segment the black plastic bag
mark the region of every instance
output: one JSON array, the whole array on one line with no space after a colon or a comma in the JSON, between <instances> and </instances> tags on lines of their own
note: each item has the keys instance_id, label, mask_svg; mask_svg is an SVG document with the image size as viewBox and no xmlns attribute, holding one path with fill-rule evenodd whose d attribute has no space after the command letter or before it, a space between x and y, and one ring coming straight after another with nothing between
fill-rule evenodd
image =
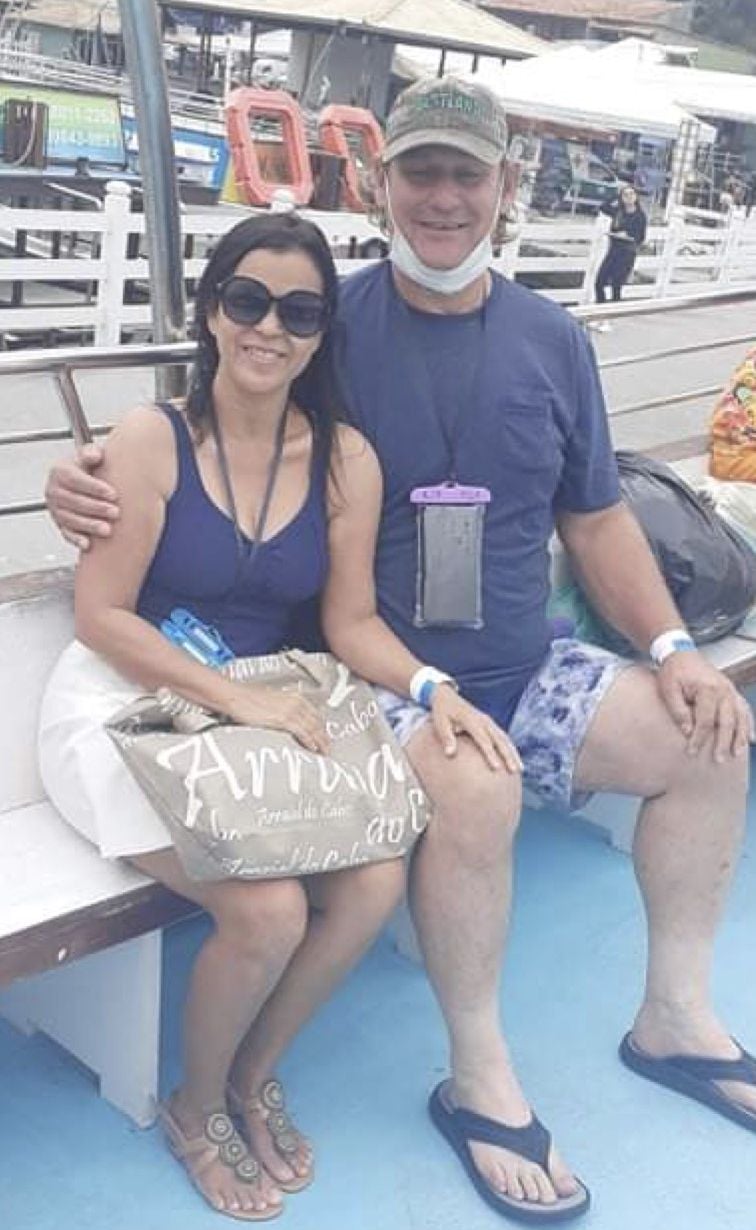
<instances>
[{"instance_id":1,"label":"black plastic bag","mask_svg":"<svg viewBox=\"0 0 756 1230\"><path fill-rule=\"evenodd\" d=\"M756 600L756 555L745 541L686 483L667 465L640 453L619 450L616 454L623 497L641 524L659 566L690 633L698 643L705 643L732 632L741 622Z\"/></svg>"}]
</instances>

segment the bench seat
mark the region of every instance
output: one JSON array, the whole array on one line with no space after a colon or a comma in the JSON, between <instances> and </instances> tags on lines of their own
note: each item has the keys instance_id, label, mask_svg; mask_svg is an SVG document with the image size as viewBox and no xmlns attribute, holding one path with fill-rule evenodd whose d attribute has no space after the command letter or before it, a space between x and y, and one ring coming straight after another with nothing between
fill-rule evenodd
<instances>
[{"instance_id":1,"label":"bench seat","mask_svg":"<svg viewBox=\"0 0 756 1230\"><path fill-rule=\"evenodd\" d=\"M53 968L160 927L186 915L190 907L186 901L150 880L128 864L103 860L92 846L62 821L52 804L46 801L0 813L0 902L0 985Z\"/></svg>"},{"instance_id":2,"label":"bench seat","mask_svg":"<svg viewBox=\"0 0 756 1230\"><path fill-rule=\"evenodd\" d=\"M195 907L125 864L108 862L64 822L45 795L36 767L36 731L41 695L51 667L72 634L71 570L60 569L0 580L0 675L3 703L0 713L0 754L4 770L0 782L0 1014L25 1032L41 1030L76 1056L98 1077L101 1094L143 1127L153 1120L157 1093L161 986L161 927L196 912Z\"/></svg>"},{"instance_id":3,"label":"bench seat","mask_svg":"<svg viewBox=\"0 0 756 1230\"><path fill-rule=\"evenodd\" d=\"M2 812L0 825L0 1014L22 1032L42 1031L83 1062L98 1079L100 1094L142 1127L153 1123L158 1092L161 988L162 927L196 911L195 907L125 864L108 863L63 821L51 804L45 801Z\"/></svg>"}]
</instances>

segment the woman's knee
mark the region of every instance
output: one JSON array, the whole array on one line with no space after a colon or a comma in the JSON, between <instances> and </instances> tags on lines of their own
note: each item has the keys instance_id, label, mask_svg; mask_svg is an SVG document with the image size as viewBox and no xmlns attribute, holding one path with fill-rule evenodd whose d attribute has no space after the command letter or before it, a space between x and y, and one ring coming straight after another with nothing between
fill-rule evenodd
<instances>
[{"instance_id":1,"label":"woman's knee","mask_svg":"<svg viewBox=\"0 0 756 1230\"><path fill-rule=\"evenodd\" d=\"M270 960L288 960L304 938L308 920L308 908L306 894L300 882L293 879L264 881L231 880L217 886L208 905L216 925L218 936L242 954L249 956L263 955Z\"/></svg>"},{"instance_id":2,"label":"woman's knee","mask_svg":"<svg viewBox=\"0 0 756 1230\"><path fill-rule=\"evenodd\" d=\"M374 919L379 920L389 917L402 900L406 885L406 864L404 858L399 857L361 867L350 873L350 892L359 904L359 908Z\"/></svg>"},{"instance_id":3,"label":"woman's knee","mask_svg":"<svg viewBox=\"0 0 756 1230\"><path fill-rule=\"evenodd\" d=\"M337 914L345 918L352 917L362 925L367 919L378 928L390 915L403 898L406 884L406 861L400 857L380 862L368 864L321 876L312 882L310 889L311 902L316 910Z\"/></svg>"}]
</instances>

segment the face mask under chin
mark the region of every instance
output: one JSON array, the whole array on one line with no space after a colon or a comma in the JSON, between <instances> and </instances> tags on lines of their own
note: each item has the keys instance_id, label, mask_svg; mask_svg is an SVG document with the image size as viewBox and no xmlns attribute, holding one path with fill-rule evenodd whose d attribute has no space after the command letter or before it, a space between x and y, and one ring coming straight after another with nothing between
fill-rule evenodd
<instances>
[{"instance_id":1,"label":"face mask under chin","mask_svg":"<svg viewBox=\"0 0 756 1230\"><path fill-rule=\"evenodd\" d=\"M442 295L453 295L465 289L488 271L493 259L493 248L490 233L482 239L460 264L451 269L436 269L425 264L418 256L394 220L387 184L385 190L388 213L391 224L391 244L388 256L394 267L412 281L427 290ZM491 223L499 216L501 198L499 193Z\"/></svg>"},{"instance_id":2,"label":"face mask under chin","mask_svg":"<svg viewBox=\"0 0 756 1230\"><path fill-rule=\"evenodd\" d=\"M490 236L486 236L460 264L451 269L434 269L420 260L403 234L394 225L389 254L389 258L394 266L410 280L428 290L440 294L452 295L463 290L474 282L488 270L493 258L493 250Z\"/></svg>"}]
</instances>

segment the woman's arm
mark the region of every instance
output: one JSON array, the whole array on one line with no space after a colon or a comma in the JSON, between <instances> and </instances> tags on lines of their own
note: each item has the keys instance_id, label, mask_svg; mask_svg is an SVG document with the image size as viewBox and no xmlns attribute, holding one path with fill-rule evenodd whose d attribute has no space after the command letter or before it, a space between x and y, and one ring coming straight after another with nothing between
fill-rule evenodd
<instances>
[{"instance_id":1,"label":"woman's arm","mask_svg":"<svg viewBox=\"0 0 756 1230\"><path fill-rule=\"evenodd\" d=\"M412 676L424 663L415 657L377 613L374 574L374 556L382 502L382 478L377 458L369 443L353 429L341 428L341 460L337 472L337 483L331 482L329 496L330 511L329 530L330 568L322 605L323 629L332 651L363 678L408 697ZM522 768L516 749L496 723L462 698L451 686L439 685L432 694L431 715L435 730L447 755L455 754L458 734L465 733L474 741L490 768L518 772Z\"/></svg>"},{"instance_id":2,"label":"woman's arm","mask_svg":"<svg viewBox=\"0 0 756 1230\"><path fill-rule=\"evenodd\" d=\"M91 549L79 559L75 584L76 636L123 674L151 692L165 686L189 700L241 723L287 729L308 747L324 751L328 744L316 712L298 697L230 680L212 668L201 664L168 640L158 629L136 614L136 602L162 532L166 505L176 484L176 461L173 431L165 416L147 407L132 411L107 439L101 477L122 493L121 514L109 537L94 540Z\"/></svg>"},{"instance_id":3,"label":"woman's arm","mask_svg":"<svg viewBox=\"0 0 756 1230\"><path fill-rule=\"evenodd\" d=\"M377 613L374 574L374 556L382 502L383 487L380 467L371 445L357 432L349 428L340 428L341 459L334 480L330 484L329 550L330 558L329 573L322 604L323 629L332 651L365 679L384 686L401 695L409 695L409 684L413 674L423 665L404 645Z\"/></svg>"},{"instance_id":4,"label":"woman's arm","mask_svg":"<svg viewBox=\"0 0 756 1230\"><path fill-rule=\"evenodd\" d=\"M75 620L77 637L131 679L152 691L160 686L178 687L186 697L203 704L217 698L215 671L202 666L172 644L159 631L135 613L138 596L162 532L167 502L175 486L177 469L172 427L164 415L149 407L131 411L107 439L101 471L102 479L118 488L122 495L122 513L108 538L95 540L90 551L78 562L75 584Z\"/></svg>"}]
</instances>

